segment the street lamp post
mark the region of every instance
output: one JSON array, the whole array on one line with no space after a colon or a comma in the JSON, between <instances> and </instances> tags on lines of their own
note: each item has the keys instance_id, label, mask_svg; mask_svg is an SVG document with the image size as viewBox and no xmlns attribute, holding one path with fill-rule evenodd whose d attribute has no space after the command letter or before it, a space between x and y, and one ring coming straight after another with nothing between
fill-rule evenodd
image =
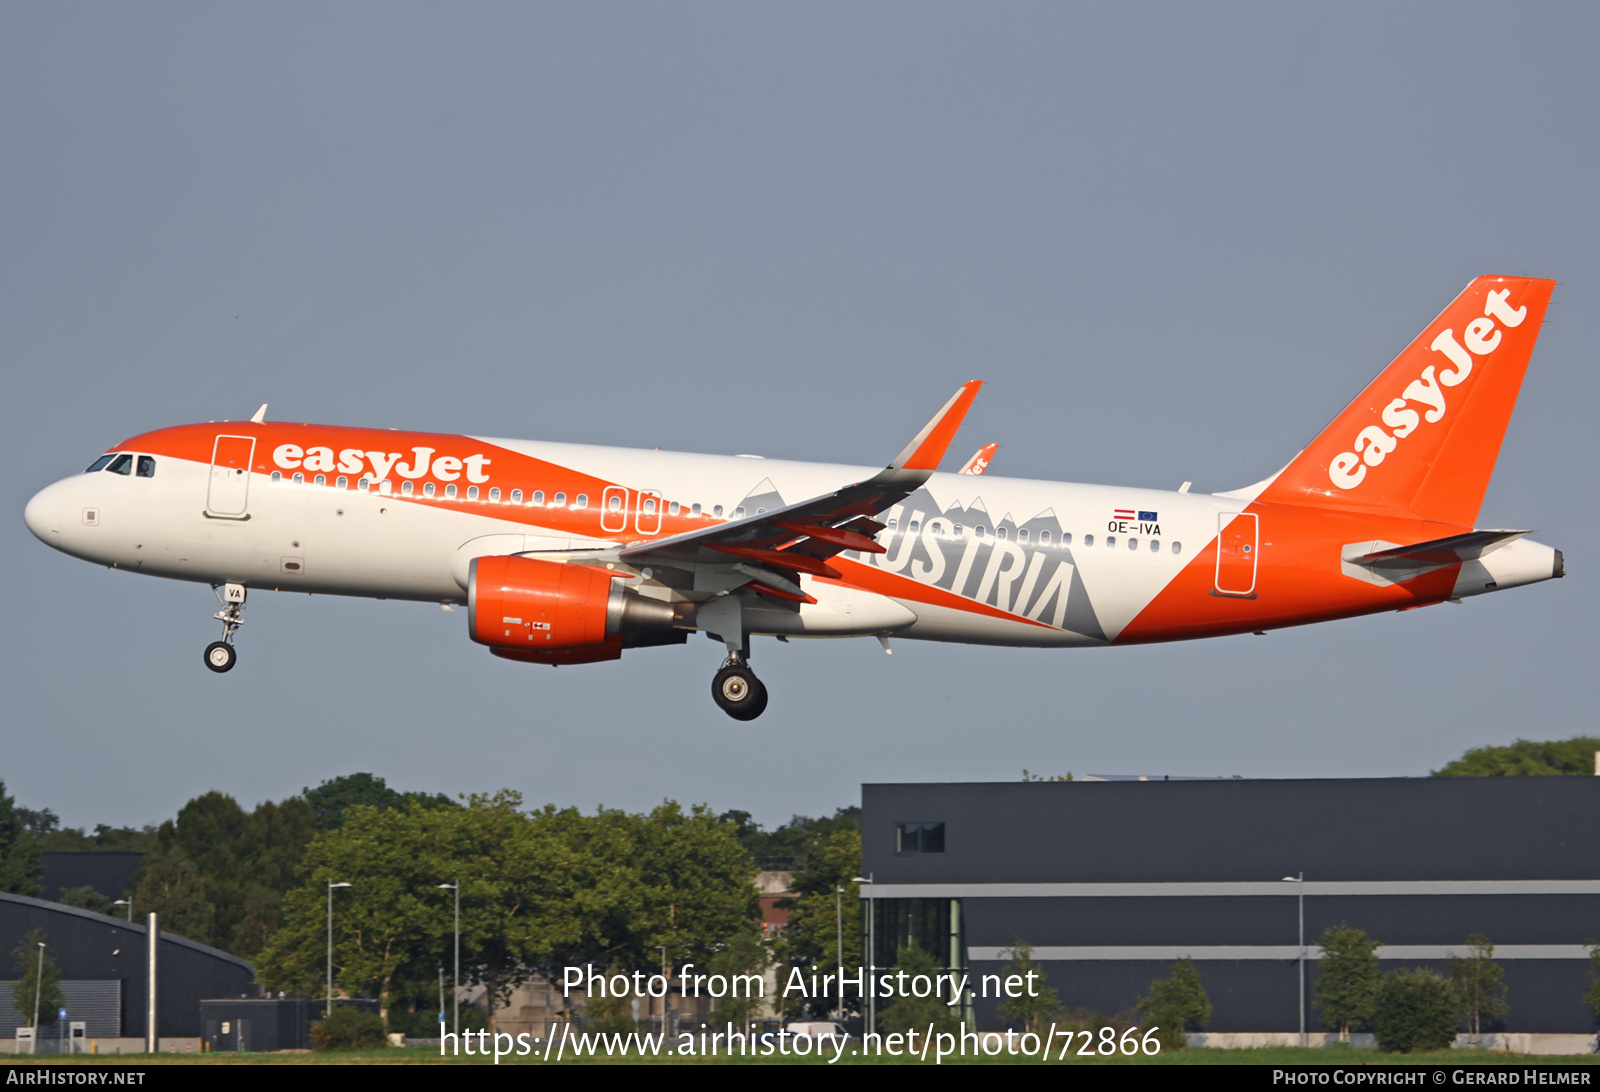
<instances>
[{"instance_id":1,"label":"street lamp post","mask_svg":"<svg viewBox=\"0 0 1600 1092\"><path fill-rule=\"evenodd\" d=\"M454 890L455 900L454 945L454 960L452 984L452 1029L454 1034L459 1035L459 988L460 966L460 885L459 878L456 882L436 885L441 889Z\"/></svg>"},{"instance_id":2,"label":"street lamp post","mask_svg":"<svg viewBox=\"0 0 1600 1092\"><path fill-rule=\"evenodd\" d=\"M852 882L867 885L867 902L868 988L866 1021L867 1025L865 1030L869 1033L875 1032L876 1002L875 959L876 952L875 937L875 922L876 918L874 904L875 887L873 874L869 873L866 877L857 876L852 878Z\"/></svg>"},{"instance_id":3,"label":"street lamp post","mask_svg":"<svg viewBox=\"0 0 1600 1092\"><path fill-rule=\"evenodd\" d=\"M38 1036L40 1001L42 993L42 965L46 946L44 942L36 942L39 950L36 978L35 1002L33 1017L33 1036L30 1042L30 1054L36 1053Z\"/></svg>"},{"instance_id":4,"label":"street lamp post","mask_svg":"<svg viewBox=\"0 0 1600 1092\"><path fill-rule=\"evenodd\" d=\"M838 1022L842 1025L843 1021L844 988L843 981L844 977L842 935L842 895L845 889L841 886L836 886L836 931L838 978L838 1003L836 1013Z\"/></svg>"},{"instance_id":5,"label":"street lamp post","mask_svg":"<svg viewBox=\"0 0 1600 1092\"><path fill-rule=\"evenodd\" d=\"M352 885L346 882L336 883L329 881L327 896L327 967L325 1009L325 1019L331 1016L332 978L332 949L333 943L332 918L333 906L332 897L334 888L347 888Z\"/></svg>"},{"instance_id":6,"label":"street lamp post","mask_svg":"<svg viewBox=\"0 0 1600 1092\"><path fill-rule=\"evenodd\" d=\"M1305 965L1306 953L1304 923L1304 876L1302 871L1296 875L1282 877L1283 881L1297 884L1298 924L1298 949L1299 1043L1302 1048L1307 1047L1305 992Z\"/></svg>"},{"instance_id":7,"label":"street lamp post","mask_svg":"<svg viewBox=\"0 0 1600 1092\"><path fill-rule=\"evenodd\" d=\"M127 914L127 921L131 923L131 916L133 904L131 900L119 899L114 902L113 905L122 905L127 907L126 916Z\"/></svg>"}]
</instances>

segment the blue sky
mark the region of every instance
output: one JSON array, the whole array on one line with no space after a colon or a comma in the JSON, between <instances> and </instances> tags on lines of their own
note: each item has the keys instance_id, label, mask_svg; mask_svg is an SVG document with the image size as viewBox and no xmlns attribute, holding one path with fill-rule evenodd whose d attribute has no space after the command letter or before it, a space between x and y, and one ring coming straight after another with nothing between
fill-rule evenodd
<instances>
[{"instance_id":1,"label":"blue sky","mask_svg":"<svg viewBox=\"0 0 1600 1092\"><path fill-rule=\"evenodd\" d=\"M213 787L253 805L358 769L428 792L520 790L530 802L645 809L665 798L749 810L767 824L857 801L861 781L1006 780L1030 771L1314 777L1420 775L1475 745L1594 732L1594 488L1587 475L1598 381L1587 338L1600 285L1597 9L1591 5L550 4L149 4L0 7L0 422L0 554L7 791L74 824L156 822ZM757 646L772 707L752 725L727 720L709 702L712 642L630 653L618 664L554 671L502 663L466 639L465 615L413 604L266 594L252 598L237 671L213 677L199 659L216 630L210 589L103 571L45 549L21 523L26 498L126 436L172 423L246 416L265 400L276 418L871 464L888 459L963 379L988 381L955 447L1001 442L996 474L1165 488L1231 489L1272 474L1478 273L1556 277L1560 282L1479 522L1530 529L1565 552L1571 577L1466 603L1270 634L1158 647L1062 652L846 640Z\"/></svg>"}]
</instances>

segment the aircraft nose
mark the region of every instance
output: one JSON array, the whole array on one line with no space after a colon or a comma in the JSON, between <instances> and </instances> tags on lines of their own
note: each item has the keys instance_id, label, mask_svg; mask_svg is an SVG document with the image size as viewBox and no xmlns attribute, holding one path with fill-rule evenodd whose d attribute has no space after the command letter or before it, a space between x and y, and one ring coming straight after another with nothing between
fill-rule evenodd
<instances>
[{"instance_id":1,"label":"aircraft nose","mask_svg":"<svg viewBox=\"0 0 1600 1092\"><path fill-rule=\"evenodd\" d=\"M24 516L26 524L31 532L42 541L53 547L58 545L60 523L59 514L62 506L59 502L60 491L57 485L52 485L35 494L26 505Z\"/></svg>"}]
</instances>

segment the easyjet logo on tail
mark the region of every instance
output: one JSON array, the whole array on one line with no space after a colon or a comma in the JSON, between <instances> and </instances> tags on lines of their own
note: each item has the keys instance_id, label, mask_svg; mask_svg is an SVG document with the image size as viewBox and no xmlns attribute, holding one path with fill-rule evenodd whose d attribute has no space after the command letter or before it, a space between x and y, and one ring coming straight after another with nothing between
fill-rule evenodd
<instances>
[{"instance_id":1,"label":"easyjet logo on tail","mask_svg":"<svg viewBox=\"0 0 1600 1092\"><path fill-rule=\"evenodd\" d=\"M1494 320L1511 329L1519 326L1527 316L1526 305L1512 310L1507 304L1510 289L1487 292L1483 318L1472 319L1459 342L1453 329L1444 329L1429 346L1447 359L1449 365L1439 372L1431 364L1382 410L1382 420L1393 432L1375 425L1365 427L1354 437L1353 450L1340 453L1331 460L1328 470L1330 481L1340 489L1351 490L1363 482L1369 467L1376 467L1423 423L1436 424L1444 418L1447 407L1445 390L1462 384L1473 371L1473 356L1486 357L1500 345L1503 335Z\"/></svg>"}]
</instances>

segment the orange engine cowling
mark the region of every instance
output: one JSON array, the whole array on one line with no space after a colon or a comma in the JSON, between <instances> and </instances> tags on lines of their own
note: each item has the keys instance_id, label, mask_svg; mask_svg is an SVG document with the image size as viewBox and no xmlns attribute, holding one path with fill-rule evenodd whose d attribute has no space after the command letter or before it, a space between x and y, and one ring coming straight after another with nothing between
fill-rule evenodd
<instances>
[{"instance_id":1,"label":"orange engine cowling","mask_svg":"<svg viewBox=\"0 0 1600 1092\"><path fill-rule=\"evenodd\" d=\"M646 599L624 588L616 578L627 575L602 568L514 556L488 556L475 559L469 569L469 632L474 641L489 646L497 655L522 661L567 664L617 659L624 647L677 642L688 635L674 628L674 609L669 603Z\"/></svg>"}]
</instances>

